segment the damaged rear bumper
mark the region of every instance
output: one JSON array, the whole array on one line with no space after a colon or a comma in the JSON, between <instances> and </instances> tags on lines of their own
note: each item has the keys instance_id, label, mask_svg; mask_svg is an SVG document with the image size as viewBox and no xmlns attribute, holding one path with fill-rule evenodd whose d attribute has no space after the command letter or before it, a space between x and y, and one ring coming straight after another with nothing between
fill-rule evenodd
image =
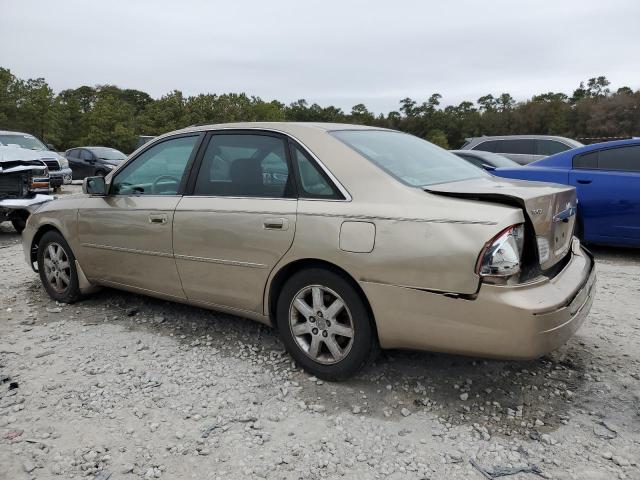
<instances>
[{"instance_id":1,"label":"damaged rear bumper","mask_svg":"<svg viewBox=\"0 0 640 480\"><path fill-rule=\"evenodd\" d=\"M445 295L402 287L361 282L362 287L370 301L376 319L381 347L386 348L408 348L504 359L534 359L558 348L574 334L583 323L591 307L595 293L596 276L594 259L588 251L581 247L578 239L573 239L570 260L560 273L552 278L542 277L533 282L512 286L482 285L475 299L452 298Z\"/></svg>"}]
</instances>

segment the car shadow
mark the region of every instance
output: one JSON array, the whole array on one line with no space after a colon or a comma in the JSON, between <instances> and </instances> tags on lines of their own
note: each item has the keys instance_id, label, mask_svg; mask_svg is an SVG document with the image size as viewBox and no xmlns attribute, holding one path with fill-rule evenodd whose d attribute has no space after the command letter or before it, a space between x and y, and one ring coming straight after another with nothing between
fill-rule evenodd
<instances>
[{"instance_id":1,"label":"car shadow","mask_svg":"<svg viewBox=\"0 0 640 480\"><path fill-rule=\"evenodd\" d=\"M74 315L68 319L89 325L101 322L123 323L125 328L169 335L188 345L216 349L223 355L242 356L271 371L284 382L289 381L290 388L307 405L322 405L324 411L368 415L395 421L405 415L423 412L437 416L446 425L481 423L494 433L533 436L555 428L569 418L569 411L576 408L585 385L584 367L592 359L593 353L575 338L556 352L535 361L498 361L434 353L397 350L383 351L377 360L352 379L338 383L320 381L298 368L292 368L293 360L284 350L275 330L264 325L229 315L125 292L105 288L73 306ZM45 307L52 303L35 279L29 289ZM55 321L55 315L44 310L39 321ZM280 361L263 361L275 357Z\"/></svg>"}]
</instances>

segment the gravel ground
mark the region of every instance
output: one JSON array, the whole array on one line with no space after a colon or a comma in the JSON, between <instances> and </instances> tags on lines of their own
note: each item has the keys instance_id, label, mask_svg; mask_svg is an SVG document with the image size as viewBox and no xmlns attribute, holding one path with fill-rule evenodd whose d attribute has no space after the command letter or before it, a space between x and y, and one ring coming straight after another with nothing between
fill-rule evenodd
<instances>
[{"instance_id":1,"label":"gravel ground","mask_svg":"<svg viewBox=\"0 0 640 480\"><path fill-rule=\"evenodd\" d=\"M230 478L301 478L482 479L498 473L514 473L509 479L547 478L572 479L640 478L640 251L597 249L599 276L597 296L588 322L564 348L534 362L505 362L417 352L386 351L375 364L353 380L337 384L319 381L297 368L272 330L253 322L218 313L106 289L74 305L58 305L47 297L36 276L25 263L18 237L6 222L0 228L0 479L94 478L98 479L161 478L225 479ZM484 477L473 463L488 472Z\"/></svg>"}]
</instances>

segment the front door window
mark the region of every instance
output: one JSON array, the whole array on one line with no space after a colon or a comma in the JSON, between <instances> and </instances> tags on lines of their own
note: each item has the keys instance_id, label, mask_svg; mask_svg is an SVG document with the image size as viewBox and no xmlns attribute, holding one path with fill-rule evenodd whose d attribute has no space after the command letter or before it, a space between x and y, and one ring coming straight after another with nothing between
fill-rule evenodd
<instances>
[{"instance_id":1,"label":"front door window","mask_svg":"<svg viewBox=\"0 0 640 480\"><path fill-rule=\"evenodd\" d=\"M110 193L114 195L178 195L185 172L194 147L198 140L198 136L189 136L170 139L160 142L142 153L118 173L112 183Z\"/></svg>"}]
</instances>

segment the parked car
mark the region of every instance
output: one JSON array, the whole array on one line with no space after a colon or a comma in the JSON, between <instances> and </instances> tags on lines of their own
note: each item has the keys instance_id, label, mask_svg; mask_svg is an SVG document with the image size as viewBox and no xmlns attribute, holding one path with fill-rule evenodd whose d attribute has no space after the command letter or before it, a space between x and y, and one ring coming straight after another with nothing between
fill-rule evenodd
<instances>
[{"instance_id":1,"label":"parked car","mask_svg":"<svg viewBox=\"0 0 640 480\"><path fill-rule=\"evenodd\" d=\"M96 147L89 146L70 149L65 152L65 156L73 172L73 179L83 179L90 176L104 176L123 162L127 158L125 154L116 149L107 147Z\"/></svg>"},{"instance_id":2,"label":"parked car","mask_svg":"<svg viewBox=\"0 0 640 480\"><path fill-rule=\"evenodd\" d=\"M0 222L10 221L19 234L23 231L30 212L37 206L53 198L49 196L50 190L48 169L37 152L16 147L0 146Z\"/></svg>"},{"instance_id":3,"label":"parked car","mask_svg":"<svg viewBox=\"0 0 640 480\"><path fill-rule=\"evenodd\" d=\"M502 155L493 153L476 150L450 150L450 152L472 164L483 169L491 172L497 168L504 167L519 167L520 164Z\"/></svg>"},{"instance_id":4,"label":"parked car","mask_svg":"<svg viewBox=\"0 0 640 480\"><path fill-rule=\"evenodd\" d=\"M432 144L414 136L390 130L353 125L300 123L240 123L192 127L155 138L108 176L85 178L82 195L62 198L44 205L29 221L22 237L26 259L38 272L48 294L59 302L74 302L97 286L105 285L248 317L277 327L285 346L299 364L318 377L337 381L354 374L382 348L410 348L503 358L533 359L560 346L580 327L591 306L595 279L594 260L573 236L576 200L575 189L565 186L499 179Z\"/></svg>"},{"instance_id":5,"label":"parked car","mask_svg":"<svg viewBox=\"0 0 640 480\"><path fill-rule=\"evenodd\" d=\"M138 135L138 140L137 142L136 149L139 148L146 143L155 138L157 138L155 136L141 135L139 137Z\"/></svg>"},{"instance_id":6,"label":"parked car","mask_svg":"<svg viewBox=\"0 0 640 480\"><path fill-rule=\"evenodd\" d=\"M578 202L578 233L585 242L618 246L640 246L640 139L632 139L594 144L560 153L535 162L523 168L497 169L493 173L501 177L552 182L574 186L577 190Z\"/></svg>"},{"instance_id":7,"label":"parked car","mask_svg":"<svg viewBox=\"0 0 640 480\"><path fill-rule=\"evenodd\" d=\"M7 131L0 131L0 145L9 146L14 146L39 152L41 153L41 157L49 169L50 187L56 189L65 184L70 184L72 180L72 172L66 159L53 150L53 145L46 145L34 136L26 133Z\"/></svg>"},{"instance_id":8,"label":"parked car","mask_svg":"<svg viewBox=\"0 0 640 480\"><path fill-rule=\"evenodd\" d=\"M501 154L509 158L522 165L544 158L544 157L582 146L583 144L569 138L556 136L536 135L508 135L506 136L488 136L468 138L466 142L460 149L463 150L475 150Z\"/></svg>"}]
</instances>

